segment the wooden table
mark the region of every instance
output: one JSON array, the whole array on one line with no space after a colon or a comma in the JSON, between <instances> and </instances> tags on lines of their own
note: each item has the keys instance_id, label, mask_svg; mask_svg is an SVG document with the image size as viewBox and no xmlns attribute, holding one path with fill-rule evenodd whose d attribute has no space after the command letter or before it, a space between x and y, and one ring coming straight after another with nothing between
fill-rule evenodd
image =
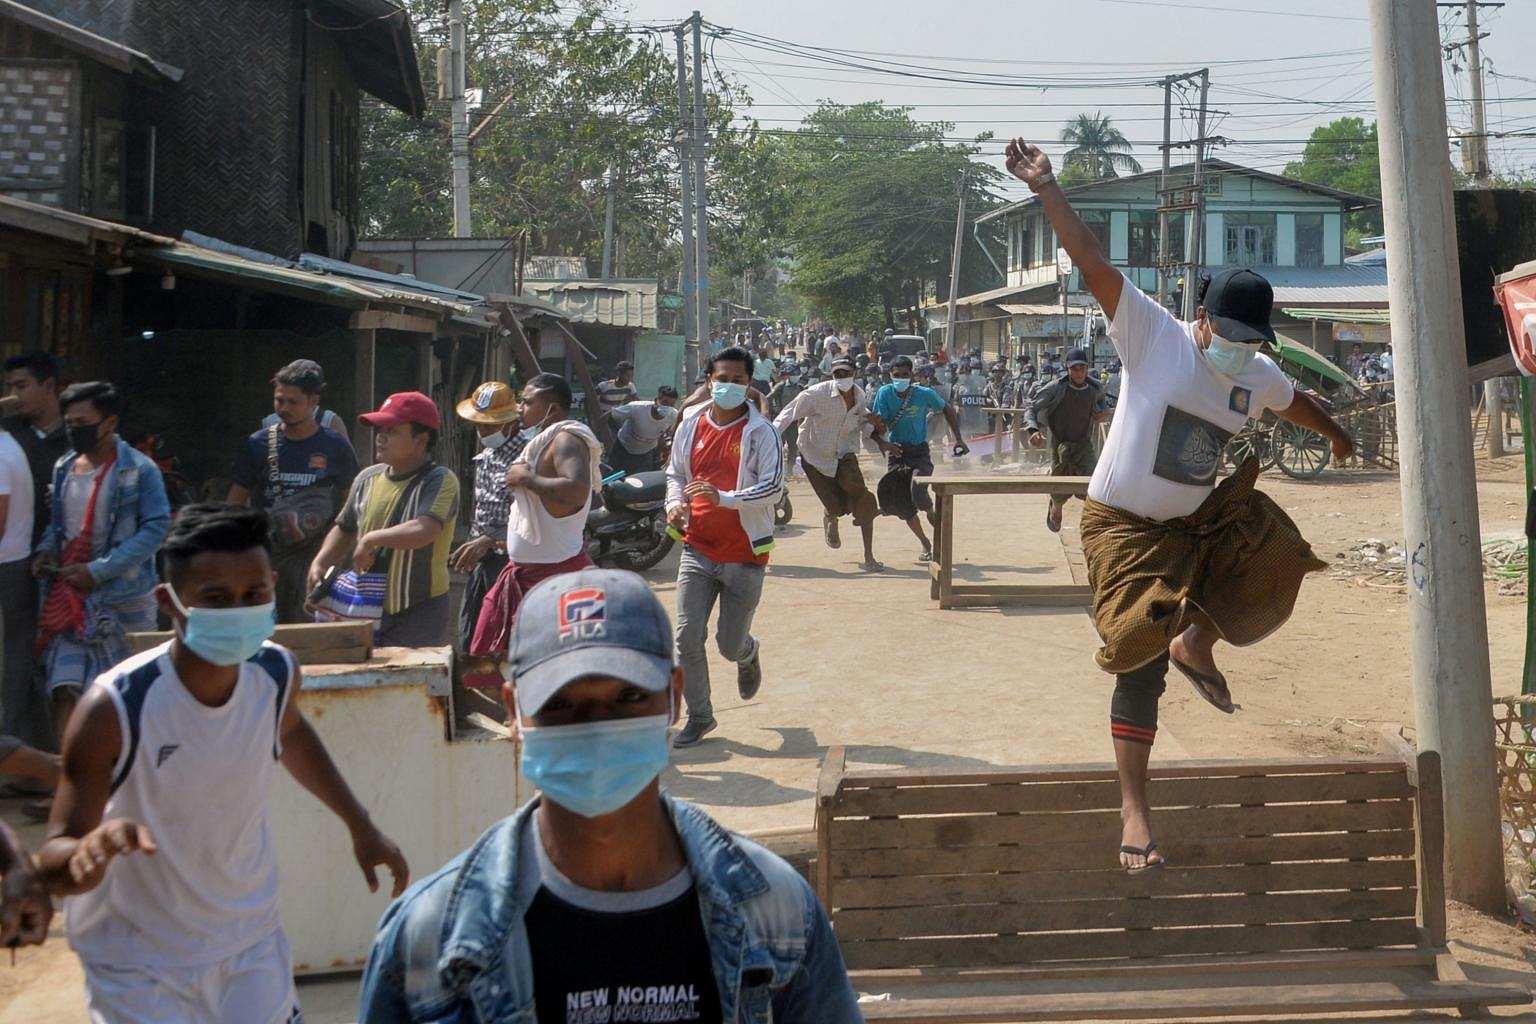
<instances>
[{"instance_id":1,"label":"wooden table","mask_svg":"<svg viewBox=\"0 0 1536 1024\"><path fill-rule=\"evenodd\" d=\"M971 475L954 475L916 479L932 489L937 517L932 558L929 567L932 598L938 601L940 608L1016 606L1051 607L1079 607L1091 605L1090 587L1072 584L956 584L953 580L953 531L955 498L959 495L996 494L1048 495L1056 492L1085 497L1090 477Z\"/></svg>"}]
</instances>

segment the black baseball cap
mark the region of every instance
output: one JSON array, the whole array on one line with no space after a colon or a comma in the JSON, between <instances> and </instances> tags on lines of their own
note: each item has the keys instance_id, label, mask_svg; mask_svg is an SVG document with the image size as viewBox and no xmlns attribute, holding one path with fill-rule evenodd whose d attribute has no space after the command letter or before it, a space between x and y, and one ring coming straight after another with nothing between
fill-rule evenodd
<instances>
[{"instance_id":1,"label":"black baseball cap","mask_svg":"<svg viewBox=\"0 0 1536 1024\"><path fill-rule=\"evenodd\" d=\"M1266 340L1273 343L1277 337L1270 322L1273 305L1273 288L1264 277L1247 268L1230 268L1213 275L1202 303L1216 333L1230 341L1243 342Z\"/></svg>"},{"instance_id":2,"label":"black baseball cap","mask_svg":"<svg viewBox=\"0 0 1536 1024\"><path fill-rule=\"evenodd\" d=\"M1089 360L1086 351L1078 347L1067 352L1065 358L1065 365L1069 368L1079 365L1089 365Z\"/></svg>"}]
</instances>

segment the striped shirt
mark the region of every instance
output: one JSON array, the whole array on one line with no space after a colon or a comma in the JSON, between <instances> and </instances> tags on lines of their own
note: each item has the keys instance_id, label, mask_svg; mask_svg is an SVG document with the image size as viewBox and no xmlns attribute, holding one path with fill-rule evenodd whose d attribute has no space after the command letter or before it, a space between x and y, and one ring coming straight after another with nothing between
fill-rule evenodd
<instances>
[{"instance_id":1,"label":"striped shirt","mask_svg":"<svg viewBox=\"0 0 1536 1024\"><path fill-rule=\"evenodd\" d=\"M453 544L459 505L459 483L450 469L429 462L417 471L402 477L391 476L385 464L374 464L361 471L336 522L344 530L359 535L424 516L437 520L444 526L432 544L419 549L380 551L374 570L379 572L387 564L387 586L384 613L394 614L449 592L447 560ZM398 515L394 511L401 500L408 502ZM411 488L419 474L424 474L419 487Z\"/></svg>"}]
</instances>

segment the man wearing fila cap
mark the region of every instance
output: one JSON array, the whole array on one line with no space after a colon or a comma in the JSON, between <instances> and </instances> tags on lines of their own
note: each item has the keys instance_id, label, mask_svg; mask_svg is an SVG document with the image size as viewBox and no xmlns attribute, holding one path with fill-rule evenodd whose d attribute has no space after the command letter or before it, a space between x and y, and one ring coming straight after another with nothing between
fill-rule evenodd
<instances>
[{"instance_id":1,"label":"man wearing fila cap","mask_svg":"<svg viewBox=\"0 0 1536 1024\"><path fill-rule=\"evenodd\" d=\"M1169 662L1192 682L1203 699L1227 714L1237 707L1211 653L1218 639L1237 645L1253 644L1281 627L1290 616L1304 575L1325 568L1280 506L1255 489L1259 463L1253 459L1216 487L1216 470L1231 435L1267 410L1330 439L1336 459L1348 458L1354 448L1348 433L1290 381L1259 348L1276 337L1270 322L1274 294L1268 282L1248 268L1222 269L1202 286L1195 322L1182 323L1111 264L1056 182L1048 156L1021 138L1006 148L1006 167L1036 195L1060 242L1110 321L1109 335L1123 364L1121 392L1108 438L1092 476L1080 528L1101 645L1095 661L1117 677L1109 715L1122 795L1121 865L1134 874L1164 863L1152 833L1146 794L1147 768Z\"/></svg>"},{"instance_id":2,"label":"man wearing fila cap","mask_svg":"<svg viewBox=\"0 0 1536 1024\"><path fill-rule=\"evenodd\" d=\"M350 555L352 569L358 573L387 572L383 615L376 634L377 646L420 647L450 645L452 636L447 562L458 515L459 484L451 470L435 463L432 455L441 427L441 416L433 400L418 391L391 394L376 412L360 415L359 420L374 429L377 463L362 470L308 573L308 589L313 593L333 566L343 565Z\"/></svg>"},{"instance_id":3,"label":"man wearing fila cap","mask_svg":"<svg viewBox=\"0 0 1536 1024\"><path fill-rule=\"evenodd\" d=\"M457 403L456 415L474 425L480 450L474 455L474 512L467 540L449 555L449 568L468 574L459 619L459 651L469 652L484 597L508 563L506 533L512 496L505 479L507 471L527 444L521 435L519 406L516 395L508 384L494 380L478 386L470 397Z\"/></svg>"},{"instance_id":4,"label":"man wearing fila cap","mask_svg":"<svg viewBox=\"0 0 1536 1024\"><path fill-rule=\"evenodd\" d=\"M600 1019L733 1024L772 1020L781 1024L855 1024L862 1019L825 912L804 880L786 862L749 840L727 831L700 809L661 792L658 777L668 764L667 729L677 714L683 683L665 610L640 576L595 568L546 579L527 594L514 627L504 699L521 742L521 769L542 794L485 833L472 847L394 902L381 921L362 982L359 1024L461 1020L562 1022L574 1019L568 1008L605 1007L630 1013Z\"/></svg>"}]
</instances>

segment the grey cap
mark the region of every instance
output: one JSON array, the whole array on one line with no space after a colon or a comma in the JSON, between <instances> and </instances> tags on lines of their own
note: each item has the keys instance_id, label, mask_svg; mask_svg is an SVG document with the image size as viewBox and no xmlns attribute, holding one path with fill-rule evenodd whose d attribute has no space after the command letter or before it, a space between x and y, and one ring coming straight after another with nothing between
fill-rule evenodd
<instances>
[{"instance_id":1,"label":"grey cap","mask_svg":"<svg viewBox=\"0 0 1536 1024\"><path fill-rule=\"evenodd\" d=\"M653 692L664 692L672 680L674 642L670 621L664 608L641 577L628 571L588 568L546 579L527 593L519 605L509 647L510 673L517 690L519 709L526 715L536 714L552 696L572 681L593 676L616 678Z\"/></svg>"}]
</instances>

